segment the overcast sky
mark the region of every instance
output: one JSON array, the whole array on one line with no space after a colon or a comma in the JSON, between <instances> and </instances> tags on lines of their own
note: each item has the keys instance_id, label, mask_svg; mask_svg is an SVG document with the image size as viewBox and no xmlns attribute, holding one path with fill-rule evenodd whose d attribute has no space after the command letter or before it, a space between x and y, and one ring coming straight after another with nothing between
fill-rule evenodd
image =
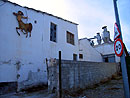
<instances>
[{"instance_id":1,"label":"overcast sky","mask_svg":"<svg viewBox=\"0 0 130 98\"><path fill-rule=\"evenodd\" d=\"M78 23L78 34L79 38L80 38L88 37L86 38L94 37L98 31L99 32L102 34L102 26L107 26L109 31L110 31L112 41L113 39L114 33L114 29L115 17L113 5L113 0L10 0L8 1L14 2L23 6L31 7L32 8L43 11L43 12L47 12L71 21ZM123 40L126 45L126 46L130 52L130 0L119 0L117 1L119 12L119 17L120 19L123 36Z\"/></svg>"}]
</instances>

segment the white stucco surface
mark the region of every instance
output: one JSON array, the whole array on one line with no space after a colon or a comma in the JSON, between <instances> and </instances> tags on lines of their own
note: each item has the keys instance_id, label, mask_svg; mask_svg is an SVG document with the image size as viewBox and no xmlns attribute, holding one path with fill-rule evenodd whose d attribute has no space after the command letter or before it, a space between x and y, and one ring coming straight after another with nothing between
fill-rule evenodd
<instances>
[{"instance_id":1,"label":"white stucco surface","mask_svg":"<svg viewBox=\"0 0 130 98\"><path fill-rule=\"evenodd\" d=\"M102 43L104 44L94 46L95 49L104 55L111 54L115 53L114 52L114 43Z\"/></svg>"},{"instance_id":2,"label":"white stucco surface","mask_svg":"<svg viewBox=\"0 0 130 98\"><path fill-rule=\"evenodd\" d=\"M31 80L32 82L36 83L40 82L45 83L47 83L47 76L46 59L57 58L58 60L58 54L60 50L62 54L62 59L68 60L72 60L73 58L73 54L79 54L78 49L78 37L77 24L72 23L45 13L38 12L31 9L26 8L7 2L4 3L3 1L0 1L0 4L4 4L0 7L1 16L0 19L0 82L9 82L13 81L24 82L26 83ZM21 11L25 14L23 15L28 17L28 19L23 19L24 23L31 23L33 27L32 32L32 36L27 38L26 37L19 29L20 36L19 37L16 31L16 27L18 27L18 23L16 18L17 17L13 15L13 12L18 13L16 12ZM57 42L54 42L50 41L50 24L51 22L56 24L57 26ZM67 44L66 31L68 31L74 34L74 37L75 45L72 45L68 43ZM8 77L6 77L2 76L4 75ZM7 63L5 65L4 61L5 62ZM37 21L36 23L33 21ZM6 62L9 61L11 62Z\"/></svg>"},{"instance_id":3,"label":"white stucco surface","mask_svg":"<svg viewBox=\"0 0 130 98\"><path fill-rule=\"evenodd\" d=\"M102 62L103 61L102 58L101 54L97 51L95 50L97 49L95 49L91 46L89 40L88 42L87 38L79 40L79 53L82 54L83 54L83 59L78 59L81 61L89 61L98 62Z\"/></svg>"},{"instance_id":4,"label":"white stucco surface","mask_svg":"<svg viewBox=\"0 0 130 98\"><path fill-rule=\"evenodd\" d=\"M94 46L95 49L103 55L115 54L114 49L114 42L110 43L102 43L104 44ZM120 62L120 58L115 55L115 58L116 62Z\"/></svg>"},{"instance_id":5,"label":"white stucco surface","mask_svg":"<svg viewBox=\"0 0 130 98\"><path fill-rule=\"evenodd\" d=\"M60 50L61 52L61 56L63 60L73 60L73 54L77 54L77 60L82 61L86 61L101 62L103 61L102 56L102 55L113 54L114 52L113 43L111 44L103 44L98 46L92 47L87 39L82 39L78 41L78 35L77 24L71 22L52 15L46 13L23 7L20 6L7 1L7 2L0 1L1 6L0 7L0 11L1 15L0 20L0 82L18 82L19 88L19 89L24 87L25 86L36 85L42 83L47 83L47 60L49 63L50 59L54 58L58 59L59 55L58 54ZM18 11L22 11L24 15L25 16L29 18L27 19L22 19L24 23L31 23L33 27L32 32L32 36L27 38L26 37L19 29L20 36L18 35L16 31L16 27L18 27L18 23L16 18L17 17L13 15L13 12L17 13ZM54 42L50 41L50 26L51 22L57 25L56 36L56 42ZM67 43L67 36L66 31L68 31L74 34L74 45ZM79 59L79 54L83 54L83 59ZM117 63L119 59L118 57L117 57L116 58Z\"/></svg>"}]
</instances>

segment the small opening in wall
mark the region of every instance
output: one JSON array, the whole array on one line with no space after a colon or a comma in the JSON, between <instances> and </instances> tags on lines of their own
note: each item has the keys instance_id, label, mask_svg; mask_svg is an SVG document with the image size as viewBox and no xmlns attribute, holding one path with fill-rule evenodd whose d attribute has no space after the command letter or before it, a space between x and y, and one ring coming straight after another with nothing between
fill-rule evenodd
<instances>
[{"instance_id":1,"label":"small opening in wall","mask_svg":"<svg viewBox=\"0 0 130 98\"><path fill-rule=\"evenodd\" d=\"M83 59L83 54L79 54L79 58L82 59Z\"/></svg>"},{"instance_id":2,"label":"small opening in wall","mask_svg":"<svg viewBox=\"0 0 130 98\"><path fill-rule=\"evenodd\" d=\"M36 24L37 22L35 19L34 23Z\"/></svg>"},{"instance_id":3,"label":"small opening in wall","mask_svg":"<svg viewBox=\"0 0 130 98\"><path fill-rule=\"evenodd\" d=\"M108 62L108 57L106 57L105 60L105 62Z\"/></svg>"},{"instance_id":4,"label":"small opening in wall","mask_svg":"<svg viewBox=\"0 0 130 98\"><path fill-rule=\"evenodd\" d=\"M77 61L77 54L73 54L73 60L76 61Z\"/></svg>"}]
</instances>

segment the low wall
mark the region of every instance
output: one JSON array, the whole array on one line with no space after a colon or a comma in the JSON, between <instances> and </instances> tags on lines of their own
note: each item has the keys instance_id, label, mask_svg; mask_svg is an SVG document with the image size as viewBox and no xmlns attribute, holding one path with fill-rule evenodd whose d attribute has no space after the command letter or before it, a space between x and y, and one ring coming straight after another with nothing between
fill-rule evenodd
<instances>
[{"instance_id":1,"label":"low wall","mask_svg":"<svg viewBox=\"0 0 130 98\"><path fill-rule=\"evenodd\" d=\"M103 80L110 78L113 75L117 73L119 68L117 63L109 63L99 62L101 63L94 62L90 62L76 61L72 61L62 60L61 63L61 67L62 67L61 71L62 81L62 89L67 90L77 91L79 89L83 89L89 86L91 86L95 84L99 83ZM58 66L58 60L57 60L52 63L48 65L48 90L51 92L55 92L53 91L58 90L58 77L59 73Z\"/></svg>"}]
</instances>

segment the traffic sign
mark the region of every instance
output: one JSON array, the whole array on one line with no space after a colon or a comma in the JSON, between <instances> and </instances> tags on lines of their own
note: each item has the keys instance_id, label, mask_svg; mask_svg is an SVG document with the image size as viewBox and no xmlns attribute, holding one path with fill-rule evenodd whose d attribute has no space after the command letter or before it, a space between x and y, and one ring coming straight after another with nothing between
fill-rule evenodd
<instances>
[{"instance_id":1,"label":"traffic sign","mask_svg":"<svg viewBox=\"0 0 130 98\"><path fill-rule=\"evenodd\" d=\"M118 38L115 42L114 45L114 50L116 55L120 57L123 53L123 50L124 46L122 40Z\"/></svg>"},{"instance_id":2,"label":"traffic sign","mask_svg":"<svg viewBox=\"0 0 130 98\"><path fill-rule=\"evenodd\" d=\"M117 23L115 23L114 28L114 40L116 40L121 34L121 33L117 25Z\"/></svg>"},{"instance_id":3,"label":"traffic sign","mask_svg":"<svg viewBox=\"0 0 130 98\"><path fill-rule=\"evenodd\" d=\"M123 51L121 57L120 57L120 62L121 62L122 76L123 77L123 84L125 85L123 87L124 87L124 95L125 95L125 98L130 98L130 88L129 87L130 87L130 85L129 85L128 70L127 70L126 59L125 59L125 53ZM113 3L114 3L115 17L116 18L116 22L118 24L119 31L121 32L120 20L119 20L118 8L117 8L117 0L113 0ZM123 38L122 38L122 34L119 36L121 39L122 40ZM114 45L114 48L116 45ZM124 51L124 49L122 49ZM116 37L115 38L116 39ZM115 44L116 44L117 42ZM114 40L115 41L115 40ZM118 40L117 40L118 41ZM122 42L122 41L121 41ZM123 43L122 43L123 44ZM123 45L122 45L123 46ZM116 52L115 52L116 53Z\"/></svg>"}]
</instances>

